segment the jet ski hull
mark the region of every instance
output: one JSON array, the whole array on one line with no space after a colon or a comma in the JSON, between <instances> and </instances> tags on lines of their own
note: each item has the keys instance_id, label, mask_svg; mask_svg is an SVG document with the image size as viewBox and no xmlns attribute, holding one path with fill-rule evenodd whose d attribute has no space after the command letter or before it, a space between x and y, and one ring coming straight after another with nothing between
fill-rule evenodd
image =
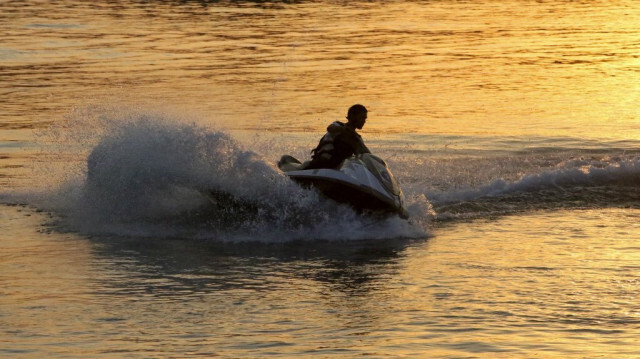
<instances>
[{"instance_id":1,"label":"jet ski hull","mask_svg":"<svg viewBox=\"0 0 640 359\"><path fill-rule=\"evenodd\" d=\"M371 214L398 215L403 218L407 218L408 214L404 204L403 194L385 163L381 159L369 154L346 159L338 169L304 169L303 165L292 156L284 156L278 164L280 168L293 180L302 186L315 188L326 197L340 203L348 204L359 212Z\"/></svg>"}]
</instances>

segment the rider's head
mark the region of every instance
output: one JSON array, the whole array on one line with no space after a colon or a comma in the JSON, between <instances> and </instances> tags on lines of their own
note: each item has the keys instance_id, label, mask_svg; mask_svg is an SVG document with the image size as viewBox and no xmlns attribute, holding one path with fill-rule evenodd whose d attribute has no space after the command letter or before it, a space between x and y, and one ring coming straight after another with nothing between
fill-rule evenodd
<instances>
[{"instance_id":1,"label":"rider's head","mask_svg":"<svg viewBox=\"0 0 640 359\"><path fill-rule=\"evenodd\" d=\"M364 106L359 104L355 104L348 109L347 120L348 118L348 123L352 124L355 127L353 128L362 129L366 121L367 117L367 110Z\"/></svg>"}]
</instances>

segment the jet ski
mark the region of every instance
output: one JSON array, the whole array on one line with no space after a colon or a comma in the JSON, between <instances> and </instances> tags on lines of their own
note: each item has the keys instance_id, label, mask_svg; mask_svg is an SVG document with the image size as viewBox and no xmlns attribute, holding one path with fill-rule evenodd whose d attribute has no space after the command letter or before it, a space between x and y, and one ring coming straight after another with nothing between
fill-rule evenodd
<instances>
[{"instance_id":1,"label":"jet ski","mask_svg":"<svg viewBox=\"0 0 640 359\"><path fill-rule=\"evenodd\" d=\"M375 155L367 153L345 159L337 169L304 169L304 165L294 157L287 155L282 156L277 166L291 179L304 187L317 189L325 196L337 202L347 204L360 213L391 215L396 215L406 219L408 215L403 194L395 178L384 161Z\"/></svg>"}]
</instances>

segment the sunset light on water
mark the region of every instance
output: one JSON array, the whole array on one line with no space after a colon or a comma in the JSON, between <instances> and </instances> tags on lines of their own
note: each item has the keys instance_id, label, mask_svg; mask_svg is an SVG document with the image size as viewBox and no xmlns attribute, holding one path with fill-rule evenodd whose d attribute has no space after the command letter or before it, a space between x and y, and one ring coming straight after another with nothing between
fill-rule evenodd
<instances>
[{"instance_id":1,"label":"sunset light on water","mask_svg":"<svg viewBox=\"0 0 640 359\"><path fill-rule=\"evenodd\" d=\"M410 357L414 358L640 358L639 250L640 166L640 9L634 1L294 1L135 1L91 2L67 0L54 2L0 2L0 323L0 356L27 358L161 357L290 358ZM384 160L401 186L409 217L368 215L323 197L323 192L300 187L276 166L283 154L305 161L333 121L346 121L347 109L354 104L365 104L369 116L359 133L372 153Z\"/></svg>"}]
</instances>

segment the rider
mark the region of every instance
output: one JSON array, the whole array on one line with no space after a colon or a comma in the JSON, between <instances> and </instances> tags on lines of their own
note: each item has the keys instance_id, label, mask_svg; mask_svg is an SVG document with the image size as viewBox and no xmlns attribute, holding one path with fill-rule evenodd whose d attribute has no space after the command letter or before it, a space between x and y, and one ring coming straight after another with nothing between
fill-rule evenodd
<instances>
[{"instance_id":1,"label":"rider","mask_svg":"<svg viewBox=\"0 0 640 359\"><path fill-rule=\"evenodd\" d=\"M347 158L355 154L370 153L369 149L365 145L361 137L356 131L356 129L362 129L367 119L367 110L363 105L357 104L350 107L347 114L347 123L336 121L329 125L327 129L327 133L322 137L317 147L312 152L312 160L304 164L304 169L328 168L336 168Z\"/></svg>"}]
</instances>

